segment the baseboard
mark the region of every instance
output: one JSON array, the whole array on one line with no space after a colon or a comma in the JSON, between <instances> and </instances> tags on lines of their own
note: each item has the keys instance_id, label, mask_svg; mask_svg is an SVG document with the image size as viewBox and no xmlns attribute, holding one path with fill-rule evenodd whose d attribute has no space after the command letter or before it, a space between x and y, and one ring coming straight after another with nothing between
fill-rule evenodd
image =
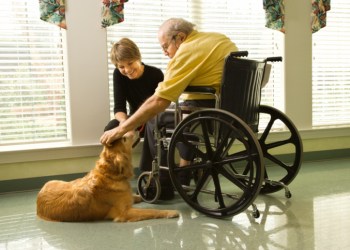
<instances>
[{"instance_id":1,"label":"baseboard","mask_svg":"<svg viewBox=\"0 0 350 250\"><path fill-rule=\"evenodd\" d=\"M343 149L327 150L323 151L307 152L303 153L303 162L313 161L328 160L345 158L349 158L350 156L350 148L346 148L348 149Z\"/></svg>"},{"instance_id":2,"label":"baseboard","mask_svg":"<svg viewBox=\"0 0 350 250\"><path fill-rule=\"evenodd\" d=\"M86 173L77 173L75 174L70 174L50 176L38 177L21 179L9 180L0 181L0 193L16 192L32 190L37 190L41 188L47 181L52 180L57 180L70 181L79 178L83 177ZM338 150L332 150L312 152L307 152L303 154L303 162L340 159L343 158L350 158L350 149L340 149ZM135 168L135 176L138 176L140 172L138 168ZM288 154L284 157L288 158Z\"/></svg>"}]
</instances>

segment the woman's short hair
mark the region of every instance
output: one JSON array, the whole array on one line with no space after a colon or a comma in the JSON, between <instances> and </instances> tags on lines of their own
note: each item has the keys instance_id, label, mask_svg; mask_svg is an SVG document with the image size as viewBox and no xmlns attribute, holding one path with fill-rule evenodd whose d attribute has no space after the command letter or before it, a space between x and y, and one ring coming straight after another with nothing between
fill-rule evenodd
<instances>
[{"instance_id":1,"label":"woman's short hair","mask_svg":"<svg viewBox=\"0 0 350 250\"><path fill-rule=\"evenodd\" d=\"M167 20L160 26L159 30L163 31L163 32L167 37L171 38L179 32L182 32L188 35L194 30L196 25L182 18L171 18Z\"/></svg>"},{"instance_id":2,"label":"woman's short hair","mask_svg":"<svg viewBox=\"0 0 350 250\"><path fill-rule=\"evenodd\" d=\"M122 61L126 61L139 60L141 61L141 54L139 49L137 45L131 40L127 38L123 38L118 41L118 42L114 43L111 49L110 58L112 63L117 67L118 63Z\"/></svg>"}]
</instances>

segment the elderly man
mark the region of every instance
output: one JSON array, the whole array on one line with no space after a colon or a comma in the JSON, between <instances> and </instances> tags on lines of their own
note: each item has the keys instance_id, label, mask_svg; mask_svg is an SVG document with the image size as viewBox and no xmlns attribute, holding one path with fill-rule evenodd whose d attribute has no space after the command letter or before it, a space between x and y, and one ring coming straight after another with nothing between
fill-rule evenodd
<instances>
[{"instance_id":1,"label":"elderly man","mask_svg":"<svg viewBox=\"0 0 350 250\"><path fill-rule=\"evenodd\" d=\"M165 55L171 58L166 70L164 81L160 82L154 94L144 102L142 106L130 117L126 121L116 128L105 132L100 139L100 143L108 145L128 132L135 129L166 109L172 101L176 101L187 86L207 86L214 87L218 92L220 86L225 57L231 52L237 51L236 45L226 36L218 33L200 32L194 29L195 25L181 18L171 18L163 23L159 29L158 38ZM206 106L212 106L215 101L207 99L211 97L204 95L187 95L182 97L188 105L201 103L208 104Z\"/></svg>"},{"instance_id":2,"label":"elderly man","mask_svg":"<svg viewBox=\"0 0 350 250\"><path fill-rule=\"evenodd\" d=\"M172 102L176 101L188 86L201 86L214 87L218 93L220 87L225 57L231 52L237 51L237 47L229 38L222 34L217 33L199 32L194 29L195 25L181 18L171 18L163 23L159 29L158 38L165 55L172 59L168 63L164 78L164 81L160 82L154 94L144 102L142 106L130 117L118 127L104 133L100 140L102 144L109 144L121 137L125 134L150 120L158 114L164 111ZM211 95L186 94L181 97L184 101L181 105L185 106L200 107L215 107L215 101ZM161 195L159 199L164 200L172 199L175 195L167 172L160 171ZM181 166L187 165L193 155L184 148L181 157ZM153 138L154 121L147 122L146 131L148 138ZM190 176L180 176L181 180L184 185L188 185L190 180ZM154 140L149 139L149 148L154 150L152 153L155 157ZM165 157L161 157L160 161L164 161Z\"/></svg>"}]
</instances>

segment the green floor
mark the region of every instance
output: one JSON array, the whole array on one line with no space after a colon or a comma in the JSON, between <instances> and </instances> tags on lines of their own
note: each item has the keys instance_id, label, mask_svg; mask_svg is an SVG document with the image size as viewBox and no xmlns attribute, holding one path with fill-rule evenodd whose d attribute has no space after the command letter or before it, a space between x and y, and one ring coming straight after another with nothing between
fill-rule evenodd
<instances>
[{"instance_id":1,"label":"green floor","mask_svg":"<svg viewBox=\"0 0 350 250\"><path fill-rule=\"evenodd\" d=\"M350 159L303 163L300 173L290 186L293 195L291 199L285 199L283 191L266 196L260 195L255 202L261 214L260 218L254 219L251 214L251 208L235 217L223 220L208 217L193 210L178 197L173 201L156 204L147 204L143 203L137 206L178 209L181 213L180 219L162 219L131 223L96 222L92 223L57 223L42 221L36 217L35 204L37 191L10 193L0 195L0 249L70 249L92 249L96 250L111 249L187 249L191 250L200 249L294 249L298 250L323 249L327 250L340 249L350 249L350 239L349 235L350 223Z\"/></svg>"}]
</instances>

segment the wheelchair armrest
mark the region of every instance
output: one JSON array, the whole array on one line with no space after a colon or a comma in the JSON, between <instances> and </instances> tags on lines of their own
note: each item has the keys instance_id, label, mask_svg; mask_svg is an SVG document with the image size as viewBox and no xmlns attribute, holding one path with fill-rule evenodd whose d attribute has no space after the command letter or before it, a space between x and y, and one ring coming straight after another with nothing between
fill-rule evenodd
<instances>
[{"instance_id":1,"label":"wheelchair armrest","mask_svg":"<svg viewBox=\"0 0 350 250\"><path fill-rule=\"evenodd\" d=\"M230 55L230 57L247 57L248 55L248 51L234 51L236 52L231 52Z\"/></svg>"},{"instance_id":2,"label":"wheelchair armrest","mask_svg":"<svg viewBox=\"0 0 350 250\"><path fill-rule=\"evenodd\" d=\"M199 107L183 106L179 107L181 108L181 112L184 114L189 114L195 111L201 110L204 108Z\"/></svg>"},{"instance_id":3,"label":"wheelchair armrest","mask_svg":"<svg viewBox=\"0 0 350 250\"><path fill-rule=\"evenodd\" d=\"M215 94L216 92L215 88L211 87L194 86L189 86L183 91L186 92L191 92L191 93L193 92L207 94Z\"/></svg>"}]
</instances>

